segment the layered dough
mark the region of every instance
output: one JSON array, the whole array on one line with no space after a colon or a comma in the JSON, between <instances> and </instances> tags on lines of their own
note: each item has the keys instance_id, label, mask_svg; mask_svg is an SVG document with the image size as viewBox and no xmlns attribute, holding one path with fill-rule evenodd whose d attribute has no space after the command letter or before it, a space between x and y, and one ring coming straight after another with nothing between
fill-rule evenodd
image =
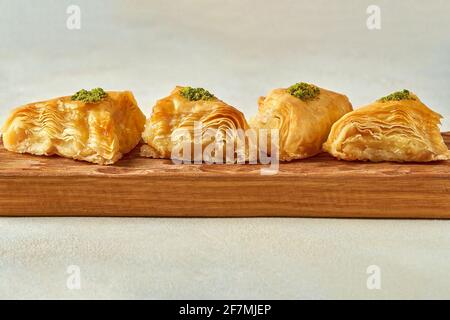
<instances>
[{"instance_id":1,"label":"layered dough","mask_svg":"<svg viewBox=\"0 0 450 320\"><path fill-rule=\"evenodd\" d=\"M177 86L168 97L158 100L151 116L147 121L142 137L145 143L141 149L141 155L146 157L172 159L186 161L199 159L204 162L234 162L245 159L249 149L244 146L245 150L239 147L247 145L246 139L241 133L248 129L248 125L243 114L235 108L214 97L207 100L192 101L180 94L184 87ZM216 147L219 143L225 146L220 153ZM234 152L230 147L227 153L227 143L234 146ZM244 152L238 154L239 149Z\"/></svg>"},{"instance_id":2,"label":"layered dough","mask_svg":"<svg viewBox=\"0 0 450 320\"><path fill-rule=\"evenodd\" d=\"M441 116L430 109L420 101L416 95L411 94L411 98L397 101L386 101L380 100L350 113L334 124L327 142L324 145L324 149L335 157L345 160L357 160L378 162L382 161L405 162L425 162L450 159L450 153L442 138L439 127Z\"/></svg>"},{"instance_id":3,"label":"layered dough","mask_svg":"<svg viewBox=\"0 0 450 320\"><path fill-rule=\"evenodd\" d=\"M326 141L332 125L345 114L352 111L352 106L347 97L344 95L321 88L317 88L320 92L317 97L304 101L290 94L286 88L272 90L267 96L259 99L259 109L258 113L250 122L250 126L260 132L260 129L265 129L269 136L267 140L269 145L271 141L270 134L272 129L278 130L279 140L279 159L282 161L290 161L296 159L301 159L311 157L321 152L323 143ZM272 147L268 145L266 149L269 154Z\"/></svg>"},{"instance_id":4,"label":"layered dough","mask_svg":"<svg viewBox=\"0 0 450 320\"><path fill-rule=\"evenodd\" d=\"M79 101L74 101L69 97L63 97L41 102L29 104L15 109L3 127L3 142L6 149L17 153L29 153L37 155L54 155L106 165L114 163L131 150L139 143L145 122L145 117L139 108L132 93L127 91L124 92L107 92L107 96L101 101L94 103L86 103Z\"/></svg>"}]
</instances>

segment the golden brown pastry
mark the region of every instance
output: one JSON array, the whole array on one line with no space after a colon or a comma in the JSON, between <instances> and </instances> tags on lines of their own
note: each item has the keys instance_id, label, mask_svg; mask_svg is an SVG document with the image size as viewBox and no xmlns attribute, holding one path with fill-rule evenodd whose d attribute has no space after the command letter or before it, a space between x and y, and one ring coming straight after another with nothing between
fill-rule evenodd
<instances>
[{"instance_id":1,"label":"golden brown pastry","mask_svg":"<svg viewBox=\"0 0 450 320\"><path fill-rule=\"evenodd\" d=\"M406 162L425 162L450 159L450 153L444 142L439 129L441 116L424 105L417 96L406 89L389 95L371 104L356 110L346 115L334 125L327 141L324 145L324 149L335 157L345 160L358 160L378 162L383 161Z\"/></svg>"},{"instance_id":2,"label":"golden brown pastry","mask_svg":"<svg viewBox=\"0 0 450 320\"><path fill-rule=\"evenodd\" d=\"M91 91L82 90L72 97L63 97L41 102L33 103L17 108L3 126L3 142L6 149L20 153L29 153L37 155L56 155L105 165L114 163L131 150L139 143L145 122L145 117L139 108L132 93L128 91L122 92L106 92L98 88Z\"/></svg>"},{"instance_id":3,"label":"golden brown pastry","mask_svg":"<svg viewBox=\"0 0 450 320\"><path fill-rule=\"evenodd\" d=\"M282 161L290 161L296 159L301 159L313 156L321 152L323 144L326 140L332 125L345 114L352 111L352 106L347 97L341 94L337 93L309 84L301 82L294 85L288 88L276 89L271 91L267 97L261 97L259 100L259 112L250 122L251 127L255 129L279 129L279 159ZM267 150L272 149L268 145ZM270 141L269 137L266 141Z\"/></svg>"},{"instance_id":4,"label":"golden brown pastry","mask_svg":"<svg viewBox=\"0 0 450 320\"><path fill-rule=\"evenodd\" d=\"M145 143L141 149L141 155L146 157L171 159L185 161L195 160L195 162L213 162L220 163L221 161L234 162L245 159L245 154L238 155L239 147L246 144L245 139L237 133L240 130L244 131L248 129L248 125L243 114L233 107L220 100L203 88L178 87L173 90L169 96L157 101L151 116L147 121L142 137ZM235 149L225 147L222 151L214 147L218 144L228 142L234 145Z\"/></svg>"}]
</instances>

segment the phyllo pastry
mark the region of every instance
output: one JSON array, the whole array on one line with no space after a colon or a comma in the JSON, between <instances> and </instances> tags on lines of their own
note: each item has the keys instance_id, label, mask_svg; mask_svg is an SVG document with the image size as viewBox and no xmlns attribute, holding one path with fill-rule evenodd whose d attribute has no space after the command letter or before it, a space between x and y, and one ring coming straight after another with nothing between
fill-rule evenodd
<instances>
[{"instance_id":1,"label":"phyllo pastry","mask_svg":"<svg viewBox=\"0 0 450 320\"><path fill-rule=\"evenodd\" d=\"M139 143L145 122L145 116L140 110L132 93L128 91L120 92L106 92L98 88L90 91L82 90L73 96L63 97L41 102L33 103L17 108L3 126L3 142L6 149L14 152L48 156L54 155L106 165L114 163L131 150Z\"/></svg>"},{"instance_id":2,"label":"phyllo pastry","mask_svg":"<svg viewBox=\"0 0 450 320\"><path fill-rule=\"evenodd\" d=\"M424 105L416 95L407 90L403 90L386 96L371 104L356 110L346 115L334 125L327 141L324 145L324 149L337 158L345 160L357 160L378 162L382 161L405 162L425 162L450 159L450 153L444 142L439 128L441 116Z\"/></svg>"},{"instance_id":3,"label":"phyllo pastry","mask_svg":"<svg viewBox=\"0 0 450 320\"><path fill-rule=\"evenodd\" d=\"M146 157L163 158L187 162L227 163L242 162L248 153L247 143L243 132L248 129L248 125L243 114L235 108L218 99L208 91L202 88L183 87L177 86L168 97L158 100L153 108L153 113L147 121L142 137L146 144L141 147L141 155Z\"/></svg>"},{"instance_id":4,"label":"phyllo pastry","mask_svg":"<svg viewBox=\"0 0 450 320\"><path fill-rule=\"evenodd\" d=\"M308 83L301 82L293 85L288 88L274 89L266 96L259 99L259 109L258 113L250 122L251 127L261 132L261 129L266 129L269 134L272 129L278 129L279 141L279 159L282 161L290 161L296 159L301 159L311 157L321 152L323 143L326 141L332 125L345 114L352 111L352 106L347 97L344 95L327 90ZM268 150L272 150L271 146L263 146ZM265 141L272 141L270 138Z\"/></svg>"}]
</instances>

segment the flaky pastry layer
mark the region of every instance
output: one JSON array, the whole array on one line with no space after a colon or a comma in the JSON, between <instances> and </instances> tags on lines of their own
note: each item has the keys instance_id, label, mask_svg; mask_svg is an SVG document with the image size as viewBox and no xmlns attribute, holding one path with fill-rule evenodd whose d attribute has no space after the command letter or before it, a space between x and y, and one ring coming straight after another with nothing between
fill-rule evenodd
<instances>
[{"instance_id":1,"label":"flaky pastry layer","mask_svg":"<svg viewBox=\"0 0 450 320\"><path fill-rule=\"evenodd\" d=\"M352 106L347 97L344 95L321 88L318 97L309 101L303 101L289 93L286 88L272 90L266 97L261 97L258 102L259 106L258 114L250 120L250 127L257 129L279 129L279 159L282 161L290 161L296 159L301 159L311 157L321 152L323 143L326 141L332 125L345 114L352 111ZM270 145L266 149L271 150ZM267 141L271 141L269 137Z\"/></svg>"},{"instance_id":2,"label":"flaky pastry layer","mask_svg":"<svg viewBox=\"0 0 450 320\"><path fill-rule=\"evenodd\" d=\"M425 162L450 159L450 153L444 142L439 128L441 116L433 111L421 102L418 97L414 95L414 100L386 101L378 101L349 113L333 125L329 138L324 145L325 150L337 158L350 161L355 160L378 162L382 161L405 162Z\"/></svg>"},{"instance_id":3,"label":"flaky pastry layer","mask_svg":"<svg viewBox=\"0 0 450 320\"><path fill-rule=\"evenodd\" d=\"M176 87L168 97L158 100L153 109L151 117L147 120L142 137L146 145L141 146L141 155L146 157L185 160L194 159L195 141L197 148L202 154L203 161L214 162L219 155L222 161L236 161L238 156L234 153L228 158L226 154L226 147L221 154L208 153L204 151L212 144L215 138L209 137L207 132L219 132L223 134L224 141L228 141L234 144L237 150L237 144L245 143L245 137L243 140L237 133L238 129L245 131L249 127L242 112L218 99L191 101L179 94L182 87ZM191 152L187 158L181 153L186 142L191 144ZM194 137L195 129L200 123L201 129L197 138Z\"/></svg>"},{"instance_id":4,"label":"flaky pastry layer","mask_svg":"<svg viewBox=\"0 0 450 320\"><path fill-rule=\"evenodd\" d=\"M106 98L96 103L86 103L79 101L72 101L70 97L62 97L46 101L28 104L18 108L14 111L3 126L3 142L6 149L14 152L48 156L54 155L106 165L114 163L131 150L139 143L145 122L145 117L139 108L132 93L126 90L125 92L108 92Z\"/></svg>"}]
</instances>

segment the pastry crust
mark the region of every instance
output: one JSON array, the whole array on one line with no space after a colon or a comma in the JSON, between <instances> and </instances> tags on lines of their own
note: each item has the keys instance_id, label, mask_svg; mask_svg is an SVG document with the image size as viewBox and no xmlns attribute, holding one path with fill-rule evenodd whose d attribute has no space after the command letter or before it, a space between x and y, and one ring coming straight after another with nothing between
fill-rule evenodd
<instances>
[{"instance_id":1,"label":"pastry crust","mask_svg":"<svg viewBox=\"0 0 450 320\"><path fill-rule=\"evenodd\" d=\"M344 95L320 88L320 93L315 99L304 101L290 94L286 88L272 90L267 96L259 98L259 111L257 115L250 120L250 126L255 129L267 129L269 133L271 129L279 129L279 159L282 161L290 161L296 159L301 159L311 157L321 152L323 144L326 140L332 125L345 114L352 111L352 106L347 97ZM266 150L272 150L269 145ZM271 141L269 137L267 141Z\"/></svg>"},{"instance_id":2,"label":"pastry crust","mask_svg":"<svg viewBox=\"0 0 450 320\"><path fill-rule=\"evenodd\" d=\"M205 148L211 143L211 139L204 138L209 129L223 134L223 137L234 144L237 150L237 144L241 145L246 143L242 137L238 135L238 128L243 132L249 127L243 113L239 111L235 108L216 98L205 100L191 101L181 95L180 92L184 87L177 86L168 97L158 100L156 104L153 108L153 113L146 123L142 138L146 144L141 147L141 155L146 157L185 160L193 160L195 157L194 153L195 149L194 144L194 130L196 125L201 124L202 137L196 138L197 146L201 146L200 151L203 155L203 161L208 162L216 162L221 160L229 162L235 162L240 156L235 153L227 158L226 149L222 152L223 157L217 158L219 154L205 154ZM191 153L187 159L181 154L173 150L183 150L182 143L186 144L185 135L182 140L176 138L183 132L188 133L187 141L191 143ZM245 154L241 156L245 158Z\"/></svg>"},{"instance_id":3,"label":"pastry crust","mask_svg":"<svg viewBox=\"0 0 450 320\"><path fill-rule=\"evenodd\" d=\"M15 109L3 127L3 142L6 149L14 152L48 156L54 155L106 165L112 164L134 148L140 142L140 136L145 124L145 116L140 110L132 93L126 90L125 92L108 92L107 97L96 103L86 103L79 101L74 101L69 97L61 97L46 101L29 104Z\"/></svg>"},{"instance_id":4,"label":"pastry crust","mask_svg":"<svg viewBox=\"0 0 450 320\"><path fill-rule=\"evenodd\" d=\"M425 162L450 159L450 153L444 142L439 128L441 116L430 109L420 101L416 95L412 94L414 100L386 101L378 101L356 110L348 114L334 124L328 140L324 145L324 149L332 155L340 159L352 161L357 160L377 162L383 161L404 162Z\"/></svg>"}]
</instances>

